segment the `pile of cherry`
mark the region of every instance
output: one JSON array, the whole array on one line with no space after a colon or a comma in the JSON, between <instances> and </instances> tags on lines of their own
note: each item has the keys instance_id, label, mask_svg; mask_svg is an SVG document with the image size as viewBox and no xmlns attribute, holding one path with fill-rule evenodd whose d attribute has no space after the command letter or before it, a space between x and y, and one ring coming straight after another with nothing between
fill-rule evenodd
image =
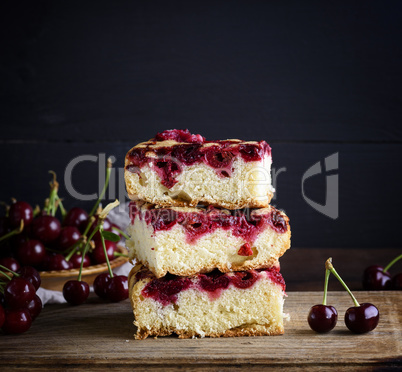
<instances>
[{"instance_id":1,"label":"pile of cherry","mask_svg":"<svg viewBox=\"0 0 402 372\"><path fill-rule=\"evenodd\" d=\"M87 267L91 265L102 264L106 262L102 244L99 233L94 234L92 250L88 255L83 256L78 248L88 237L92 233L98 222L98 217L94 216L94 222L88 227L90 219L87 212L81 208L75 207L69 210L61 221L56 217L42 210L35 218L32 206L28 203L23 201L16 201L9 207L8 216L0 217L0 240L7 235L11 238L0 241L0 264L14 271L25 265L32 266L41 271L66 270L79 267L84 259L83 267ZM117 251L116 242L106 240L106 249L109 260L113 260ZM118 231L118 227L114 225L106 218L103 223L103 230L108 231ZM23 228L19 232L23 220Z\"/></svg>"},{"instance_id":2,"label":"pile of cherry","mask_svg":"<svg viewBox=\"0 0 402 372\"><path fill-rule=\"evenodd\" d=\"M36 293L37 289L40 287L41 281L39 274L33 267L27 266L22 267L16 272L12 272L0 264L0 326L5 333L12 334L16 334L25 332L30 328L32 323L42 310L42 301Z\"/></svg>"},{"instance_id":3,"label":"pile of cherry","mask_svg":"<svg viewBox=\"0 0 402 372\"><path fill-rule=\"evenodd\" d=\"M97 276L93 285L95 293L102 298L114 302L122 301L128 297L128 282L126 276L114 274L111 269L110 261L123 254L118 251L117 244L123 236L127 238L126 234L110 222L106 215L119 204L117 200L102 209L100 203L108 186L111 170L111 161L108 160L105 185L90 213L76 207L66 211L58 194L58 184L53 171L53 180L50 184L50 194L41 210L37 206L34 210L28 202L13 200L12 204L6 207L6 216L0 217L0 324L4 319L3 330L7 333L20 333L28 330L33 319L38 315L42 306L39 298L35 293L41 282L38 271L58 271L79 268L78 279L65 282L62 294L68 303L75 305L85 302L89 295L89 284L82 280L83 267L107 263L108 271ZM58 210L61 215L60 219L56 217Z\"/></svg>"}]
</instances>

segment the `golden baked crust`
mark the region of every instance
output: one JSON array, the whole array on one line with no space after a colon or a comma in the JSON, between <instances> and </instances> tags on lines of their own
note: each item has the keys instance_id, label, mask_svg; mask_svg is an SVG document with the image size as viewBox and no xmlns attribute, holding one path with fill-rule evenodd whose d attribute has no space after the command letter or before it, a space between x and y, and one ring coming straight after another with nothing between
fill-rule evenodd
<instances>
[{"instance_id":1,"label":"golden baked crust","mask_svg":"<svg viewBox=\"0 0 402 372\"><path fill-rule=\"evenodd\" d=\"M229 337L258 336L275 336L284 334L284 327L278 327L272 331L269 327L265 327L261 325L248 325L248 326L229 329L221 333L206 333L203 336L214 338L224 337L223 338ZM194 332L184 332L171 327L169 328L161 328L163 329L153 328L149 330L137 328L137 333L134 335L135 339L140 340L146 339L149 336L157 337L160 336L167 336L175 334L181 339L185 339L190 338L199 337L200 335Z\"/></svg>"}]
</instances>

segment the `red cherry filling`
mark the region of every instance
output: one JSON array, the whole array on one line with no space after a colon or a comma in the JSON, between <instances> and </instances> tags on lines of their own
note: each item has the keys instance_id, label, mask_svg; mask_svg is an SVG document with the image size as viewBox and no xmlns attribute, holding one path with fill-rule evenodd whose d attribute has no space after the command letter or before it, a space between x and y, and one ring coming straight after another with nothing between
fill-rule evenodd
<instances>
[{"instance_id":1,"label":"red cherry filling","mask_svg":"<svg viewBox=\"0 0 402 372\"><path fill-rule=\"evenodd\" d=\"M174 130L166 130L160 133L159 133L155 136L155 140L158 141L173 140L177 142L199 143L203 143L205 140L205 138L198 134L196 135L191 134L188 129L182 130L172 129Z\"/></svg>"},{"instance_id":2,"label":"red cherry filling","mask_svg":"<svg viewBox=\"0 0 402 372\"><path fill-rule=\"evenodd\" d=\"M268 220L271 227L273 227L274 230L280 233L285 233L287 230L287 225L285 220L282 216L279 211L275 210L273 210L270 215L270 217Z\"/></svg>"},{"instance_id":3,"label":"red cherry filling","mask_svg":"<svg viewBox=\"0 0 402 372\"><path fill-rule=\"evenodd\" d=\"M257 281L258 277L258 273L257 273L253 271L248 271L244 272L235 272L233 278L232 276L232 281L235 287L243 289L249 288L250 287Z\"/></svg>"},{"instance_id":4,"label":"red cherry filling","mask_svg":"<svg viewBox=\"0 0 402 372\"><path fill-rule=\"evenodd\" d=\"M199 135L193 135L187 130L169 130L156 135L151 144L146 146L133 149L129 154L129 163L126 167L127 171L139 174L142 167L150 163L154 164L154 168L161 179L161 183L168 188L172 187L177 183L176 176L182 172L182 164L189 166L195 164L203 163L207 164L216 170L218 175L222 177L229 177L232 172L232 165L235 157L240 157L247 162L261 160L266 153L270 157L270 148L266 142L262 141L252 144L246 144L241 141L230 140L209 142ZM169 147L160 146L155 148L151 147L156 141L173 140L182 144ZM206 143L211 143L212 145L208 147L202 147L201 145ZM153 157L149 156L148 153L154 153Z\"/></svg>"},{"instance_id":5,"label":"red cherry filling","mask_svg":"<svg viewBox=\"0 0 402 372\"><path fill-rule=\"evenodd\" d=\"M206 156L207 164L219 171L218 174L223 174L219 172L225 172L228 177L232 172L232 165L234 158L234 154L230 151L223 148L220 152L218 146L211 146L206 152Z\"/></svg>"},{"instance_id":6,"label":"red cherry filling","mask_svg":"<svg viewBox=\"0 0 402 372\"><path fill-rule=\"evenodd\" d=\"M175 303L180 292L189 288L191 284L191 280L184 277L180 277L168 274L164 277L159 279L155 279L150 282L146 285L142 291L142 294L146 297L150 297L159 302L164 306L168 305L170 303Z\"/></svg>"},{"instance_id":7,"label":"red cherry filling","mask_svg":"<svg viewBox=\"0 0 402 372\"><path fill-rule=\"evenodd\" d=\"M238 255L243 256L251 256L253 255L253 251L249 243L244 243L240 248L238 252Z\"/></svg>"},{"instance_id":8,"label":"red cherry filling","mask_svg":"<svg viewBox=\"0 0 402 372\"><path fill-rule=\"evenodd\" d=\"M210 227L205 218L203 214L195 213L189 213L186 220L183 224L186 230L187 238L188 242L193 242L203 235L208 231L210 231Z\"/></svg>"},{"instance_id":9,"label":"red cherry filling","mask_svg":"<svg viewBox=\"0 0 402 372\"><path fill-rule=\"evenodd\" d=\"M159 160L155 162L155 167L154 169L161 179L161 184L168 188L172 188L178 181L174 178L177 174L181 173L181 168L178 162L176 162L172 160Z\"/></svg>"},{"instance_id":10,"label":"red cherry filling","mask_svg":"<svg viewBox=\"0 0 402 372\"><path fill-rule=\"evenodd\" d=\"M240 154L241 154L244 160L249 161L257 161L261 159L263 155L263 149L260 148L250 144L240 144L239 147Z\"/></svg>"},{"instance_id":11,"label":"red cherry filling","mask_svg":"<svg viewBox=\"0 0 402 372\"><path fill-rule=\"evenodd\" d=\"M264 271L271 280L272 281L278 285L280 285L285 292L286 286L285 281L278 268L272 267L274 268L269 268L257 270L258 271Z\"/></svg>"},{"instance_id":12,"label":"red cherry filling","mask_svg":"<svg viewBox=\"0 0 402 372\"><path fill-rule=\"evenodd\" d=\"M273 283L281 286L284 292L285 288L285 283L282 276L276 268L263 269L240 272L234 272L232 276L216 270L206 274L199 274L193 279L168 274L163 278L151 280L144 288L141 293L145 297L152 298L165 306L171 303L176 303L178 294L182 291L187 289L194 285L200 289L207 292L211 300L215 298L219 297L221 291L228 288L232 283L236 288L245 289L250 288L261 276L263 271ZM141 270L136 275L136 279L140 280L154 277L148 270Z\"/></svg>"},{"instance_id":13,"label":"red cherry filling","mask_svg":"<svg viewBox=\"0 0 402 372\"><path fill-rule=\"evenodd\" d=\"M225 274L218 271L219 270L214 270L213 272L206 274L200 274L199 277L199 284L202 289L205 290L209 292L213 292L219 289L225 289L229 286L230 282L230 278Z\"/></svg>"},{"instance_id":14,"label":"red cherry filling","mask_svg":"<svg viewBox=\"0 0 402 372\"><path fill-rule=\"evenodd\" d=\"M130 214L131 222L133 223L137 215L140 220L145 220L147 224L151 224L155 231L164 230L168 230L178 223L184 227L187 236L188 242L192 243L207 233L211 233L220 228L227 230L231 230L234 236L243 238L247 242L251 244L257 237L268 225L278 233L285 233L287 230L287 223L278 210L273 210L269 213L264 215L255 213L251 210L236 210L229 214L217 208L200 209L199 213L177 211L167 208L152 208L144 210L138 209L135 203L130 203Z\"/></svg>"},{"instance_id":15,"label":"red cherry filling","mask_svg":"<svg viewBox=\"0 0 402 372\"><path fill-rule=\"evenodd\" d=\"M187 165L187 166L192 165L201 161L204 156L204 154L200 152L200 147L202 146L198 144L193 144L195 145L180 145L176 146L172 153L172 156L178 161Z\"/></svg>"}]
</instances>

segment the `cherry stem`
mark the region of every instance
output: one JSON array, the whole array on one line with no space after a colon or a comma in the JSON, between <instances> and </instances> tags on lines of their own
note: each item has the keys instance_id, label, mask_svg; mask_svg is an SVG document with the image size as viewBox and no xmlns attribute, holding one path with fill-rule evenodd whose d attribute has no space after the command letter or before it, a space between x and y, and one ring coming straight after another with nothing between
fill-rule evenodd
<instances>
[{"instance_id":1,"label":"cherry stem","mask_svg":"<svg viewBox=\"0 0 402 372\"><path fill-rule=\"evenodd\" d=\"M56 201L58 197L57 193L59 185L56 179L56 173L53 171L48 171L53 175L53 179L50 183L50 187L51 191L50 191L48 208L47 209L47 213L53 216L55 216L56 212Z\"/></svg>"},{"instance_id":2,"label":"cherry stem","mask_svg":"<svg viewBox=\"0 0 402 372\"><path fill-rule=\"evenodd\" d=\"M3 271L4 270L6 270L14 275L14 276L19 277L19 274L0 264L0 268L3 269L3 270L0 270L0 272L10 280L13 279L8 275Z\"/></svg>"},{"instance_id":3,"label":"cherry stem","mask_svg":"<svg viewBox=\"0 0 402 372\"><path fill-rule=\"evenodd\" d=\"M89 244L86 244L84 250L82 254L82 258L81 261L79 274L78 279L78 281L81 281L82 273L84 262L85 257L89 248Z\"/></svg>"},{"instance_id":4,"label":"cherry stem","mask_svg":"<svg viewBox=\"0 0 402 372\"><path fill-rule=\"evenodd\" d=\"M79 240L66 250L69 251L69 252L65 259L67 260L65 261L69 261L74 253L78 250L77 248L84 242L86 242L86 238L85 236L81 236Z\"/></svg>"},{"instance_id":5,"label":"cherry stem","mask_svg":"<svg viewBox=\"0 0 402 372\"><path fill-rule=\"evenodd\" d=\"M105 242L104 238L102 232L103 234L103 226L100 227L100 232L101 240L105 257L108 268L109 274L112 279L113 277L113 273L111 268L109 259L107 253Z\"/></svg>"},{"instance_id":6,"label":"cherry stem","mask_svg":"<svg viewBox=\"0 0 402 372\"><path fill-rule=\"evenodd\" d=\"M113 203L109 203L102 211L99 215L100 227L100 232L101 240L108 269L110 277L113 278L113 274L108 257L106 249L105 241L103 235L103 224L109 212L114 208L120 204L118 200L116 199Z\"/></svg>"},{"instance_id":7,"label":"cherry stem","mask_svg":"<svg viewBox=\"0 0 402 372\"><path fill-rule=\"evenodd\" d=\"M105 183L101 192L98 199L92 209L89 215L90 217L94 215L100 203L104 196L109 183L110 176L112 168L112 162L110 158L107 159L107 163L106 174Z\"/></svg>"},{"instance_id":8,"label":"cherry stem","mask_svg":"<svg viewBox=\"0 0 402 372\"><path fill-rule=\"evenodd\" d=\"M348 292L352 299L356 307L359 307L360 305L346 284L339 275L336 271L332 264L332 258L328 258L328 259L325 264L326 269L330 271L338 280L342 285L347 292Z\"/></svg>"},{"instance_id":9,"label":"cherry stem","mask_svg":"<svg viewBox=\"0 0 402 372\"><path fill-rule=\"evenodd\" d=\"M25 220L21 219L20 224L20 226L6 234L0 237L0 242L9 238L15 235L16 235L20 234L23 230L24 226L24 221Z\"/></svg>"},{"instance_id":10,"label":"cherry stem","mask_svg":"<svg viewBox=\"0 0 402 372\"><path fill-rule=\"evenodd\" d=\"M67 214L66 210L63 205L62 200L57 194L56 196L56 200L58 204L58 206L60 209L62 216L63 220L66 214Z\"/></svg>"},{"instance_id":11,"label":"cherry stem","mask_svg":"<svg viewBox=\"0 0 402 372\"><path fill-rule=\"evenodd\" d=\"M125 233L125 232L118 228L114 226L112 226L112 230L114 230L121 234L124 238L128 240L129 239L131 238Z\"/></svg>"},{"instance_id":12,"label":"cherry stem","mask_svg":"<svg viewBox=\"0 0 402 372\"><path fill-rule=\"evenodd\" d=\"M120 252L114 252L114 256L117 257L124 257L128 258L128 255Z\"/></svg>"},{"instance_id":13,"label":"cherry stem","mask_svg":"<svg viewBox=\"0 0 402 372\"><path fill-rule=\"evenodd\" d=\"M90 235L87 241L83 251L83 258L81 263L80 270L78 278L78 281L81 281L82 272L84 257L89 248L90 242L93 237L100 228L101 226L98 224Z\"/></svg>"},{"instance_id":14,"label":"cherry stem","mask_svg":"<svg viewBox=\"0 0 402 372\"><path fill-rule=\"evenodd\" d=\"M327 305L327 297L328 285L330 273L330 270L326 269L325 271L325 275L324 292L323 301L323 305Z\"/></svg>"},{"instance_id":15,"label":"cherry stem","mask_svg":"<svg viewBox=\"0 0 402 372\"><path fill-rule=\"evenodd\" d=\"M35 208L33 211L33 217L35 218L40 212L40 208L37 204Z\"/></svg>"},{"instance_id":16,"label":"cherry stem","mask_svg":"<svg viewBox=\"0 0 402 372\"><path fill-rule=\"evenodd\" d=\"M91 227L95 220L95 217L91 216L89 219L89 221L82 235L82 236L86 236Z\"/></svg>"},{"instance_id":17,"label":"cherry stem","mask_svg":"<svg viewBox=\"0 0 402 372\"><path fill-rule=\"evenodd\" d=\"M395 258L384 268L383 272L387 272L396 262L402 258L402 254L400 255Z\"/></svg>"}]
</instances>

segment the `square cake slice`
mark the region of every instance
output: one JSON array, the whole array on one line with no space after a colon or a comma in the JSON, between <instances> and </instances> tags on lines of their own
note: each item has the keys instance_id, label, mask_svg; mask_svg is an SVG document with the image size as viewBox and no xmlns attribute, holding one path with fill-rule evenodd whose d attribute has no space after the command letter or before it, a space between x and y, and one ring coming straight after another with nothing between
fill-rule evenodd
<instances>
[{"instance_id":1,"label":"square cake slice","mask_svg":"<svg viewBox=\"0 0 402 372\"><path fill-rule=\"evenodd\" d=\"M265 141L242 141L237 139L214 141L207 141L200 135L193 135L187 130L168 130L158 134L151 140L138 144L127 153L125 161L125 176L126 188L129 196L132 200L141 199L153 204L164 206L195 206L199 203L218 206L230 209L237 209L247 207L267 207L273 195L274 190L271 184L271 149Z\"/></svg>"},{"instance_id":2,"label":"square cake slice","mask_svg":"<svg viewBox=\"0 0 402 372\"><path fill-rule=\"evenodd\" d=\"M136 260L149 268L158 279L168 273L183 276L189 276L201 272L209 272L216 268L222 272L248 270L273 266L290 246L290 228L288 216L271 206L260 209L228 210L211 207L205 208L172 207L168 208L159 208L147 203L139 202L130 202L130 209L131 223L127 230L130 237L126 242L129 253L130 259Z\"/></svg>"},{"instance_id":3,"label":"square cake slice","mask_svg":"<svg viewBox=\"0 0 402 372\"><path fill-rule=\"evenodd\" d=\"M285 291L285 283L278 269L273 268L240 272L221 273L216 270L208 274L200 274L190 277L182 277L170 275L158 279L144 267L137 266L132 269L129 278L129 295L135 318L134 324L137 328L136 339L144 339L150 336L164 336L176 333L180 338L201 337L209 336L216 337L279 335L284 333L283 320L283 307Z\"/></svg>"}]
</instances>

